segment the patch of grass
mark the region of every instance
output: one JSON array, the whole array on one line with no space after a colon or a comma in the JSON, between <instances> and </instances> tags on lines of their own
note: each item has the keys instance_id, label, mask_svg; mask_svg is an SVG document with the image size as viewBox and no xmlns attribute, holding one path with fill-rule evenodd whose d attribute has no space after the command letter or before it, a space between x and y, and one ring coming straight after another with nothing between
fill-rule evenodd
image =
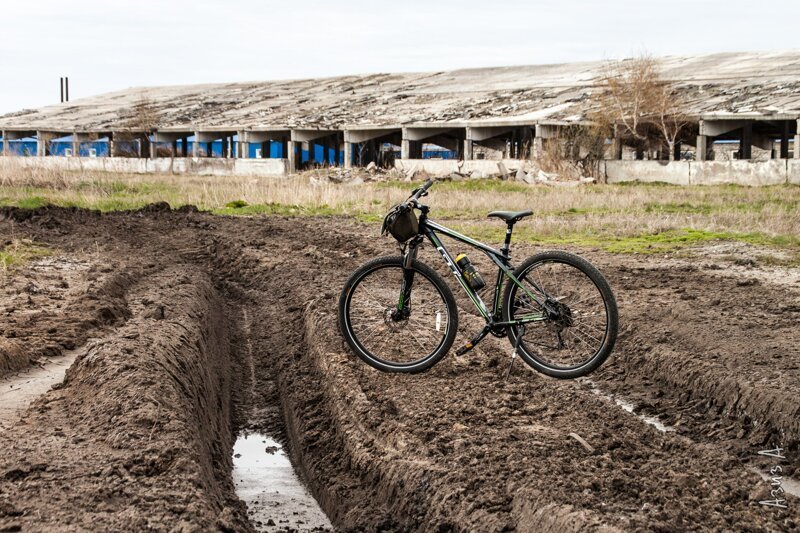
<instances>
[{"instance_id":1,"label":"patch of grass","mask_svg":"<svg viewBox=\"0 0 800 533\"><path fill-rule=\"evenodd\" d=\"M28 240L24 240L14 239L0 249L0 270L6 272L11 269L18 268L37 258L47 256L52 254L52 250Z\"/></svg>"},{"instance_id":2,"label":"patch of grass","mask_svg":"<svg viewBox=\"0 0 800 533\"><path fill-rule=\"evenodd\" d=\"M233 209L238 209L249 206L249 205L246 201L242 200L233 200L235 201L228 202L225 206L226 208Z\"/></svg>"},{"instance_id":3,"label":"patch of grass","mask_svg":"<svg viewBox=\"0 0 800 533\"><path fill-rule=\"evenodd\" d=\"M43 197L39 196L31 196L17 201L15 204L17 207L29 209L34 209L42 207L48 205L50 202Z\"/></svg>"},{"instance_id":4,"label":"patch of grass","mask_svg":"<svg viewBox=\"0 0 800 533\"><path fill-rule=\"evenodd\" d=\"M516 241L595 247L626 253L650 253L687 248L706 241L732 240L797 251L800 232L800 186L743 187L734 185L686 187L656 183L562 187L535 186L491 179L467 179L456 181L437 181L424 201L431 206L431 217L482 240L501 242L505 225L485 217L490 210L534 210L534 214L515 228ZM227 176L223 178L188 175L142 175L81 171L56 171L15 166L13 161L0 161L0 204L33 208L49 204L109 211L137 209L155 202L166 202L176 208L190 203L202 210L227 215L331 216L347 214L366 224L378 226L392 205L404 200L422 181L412 183L403 181L339 183L327 180L322 171L279 179Z\"/></svg>"}]
</instances>

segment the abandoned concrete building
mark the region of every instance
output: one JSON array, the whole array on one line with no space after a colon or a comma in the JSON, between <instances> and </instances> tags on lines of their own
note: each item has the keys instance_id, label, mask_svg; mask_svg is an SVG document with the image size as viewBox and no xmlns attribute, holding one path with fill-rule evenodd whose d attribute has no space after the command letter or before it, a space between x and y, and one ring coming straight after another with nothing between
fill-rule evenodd
<instances>
[{"instance_id":1,"label":"abandoned concrete building","mask_svg":"<svg viewBox=\"0 0 800 533\"><path fill-rule=\"evenodd\" d=\"M587 126L605 62L471 69L447 72L362 75L320 79L137 88L0 116L3 155L29 156L25 160L72 159L87 165L149 171L192 171L231 172L252 175L282 175L313 165L364 166L370 163L407 169L416 165L433 173L455 169L490 172L501 160L512 166L535 161L554 146L563 149L566 128ZM776 182L800 180L800 51L761 53L728 53L688 57L667 57L657 60L663 77L685 96L689 123L674 149L673 161L667 165L665 151L645 151L616 137L607 138L602 162L608 178L659 179L684 183L701 174L728 172L719 164L765 163L746 171L757 181Z\"/></svg>"}]
</instances>

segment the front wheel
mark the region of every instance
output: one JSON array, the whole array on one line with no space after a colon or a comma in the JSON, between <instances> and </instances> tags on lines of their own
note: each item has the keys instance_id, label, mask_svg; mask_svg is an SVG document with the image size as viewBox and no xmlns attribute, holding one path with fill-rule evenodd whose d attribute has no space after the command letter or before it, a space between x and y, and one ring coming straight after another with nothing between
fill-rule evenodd
<instances>
[{"instance_id":1,"label":"front wheel","mask_svg":"<svg viewBox=\"0 0 800 533\"><path fill-rule=\"evenodd\" d=\"M517 326L509 327L509 338L514 345L520 331L524 331L519 346L520 357L536 370L555 378L568 379L584 376L599 367L612 352L618 332L618 312L615 298L607 282L599 271L585 259L570 253L559 251L547 251L529 258L515 270L514 275L521 283L507 282L503 299L503 316L505 321L524 320L524 330Z\"/></svg>"},{"instance_id":2,"label":"front wheel","mask_svg":"<svg viewBox=\"0 0 800 533\"><path fill-rule=\"evenodd\" d=\"M358 357L380 371L413 373L425 371L441 359L453 344L457 330L458 318L455 300L451 291L439 275L428 266L415 260L409 269L403 268L403 258L399 256L376 258L359 267L346 282L339 299L339 325L345 340Z\"/></svg>"}]
</instances>

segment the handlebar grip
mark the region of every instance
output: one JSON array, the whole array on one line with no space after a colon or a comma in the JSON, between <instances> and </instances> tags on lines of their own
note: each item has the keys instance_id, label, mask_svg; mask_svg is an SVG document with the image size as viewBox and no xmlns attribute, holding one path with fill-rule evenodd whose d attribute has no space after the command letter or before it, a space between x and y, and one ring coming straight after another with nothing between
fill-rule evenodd
<instances>
[{"instance_id":1,"label":"handlebar grip","mask_svg":"<svg viewBox=\"0 0 800 533\"><path fill-rule=\"evenodd\" d=\"M434 181L430 178L424 185L419 188L412 195L410 199L417 200L433 185Z\"/></svg>"}]
</instances>

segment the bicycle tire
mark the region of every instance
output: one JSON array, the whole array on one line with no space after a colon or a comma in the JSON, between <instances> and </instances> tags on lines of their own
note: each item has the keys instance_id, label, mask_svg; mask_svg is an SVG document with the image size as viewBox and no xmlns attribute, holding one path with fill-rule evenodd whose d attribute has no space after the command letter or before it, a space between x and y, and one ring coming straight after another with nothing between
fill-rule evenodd
<instances>
[{"instance_id":1,"label":"bicycle tire","mask_svg":"<svg viewBox=\"0 0 800 533\"><path fill-rule=\"evenodd\" d=\"M525 343L531 330L525 332L519 347L519 355L525 362L536 370L548 376L560 379L572 379L587 375L602 365L612 352L615 344L618 332L618 310L614 295L608 283L598 269L581 257L564 251L547 251L532 256L522 263L514 272L514 276L522 282L526 281L526 276L535 270L536 266L551 263L559 263L573 267L588 277L601 296L606 315L606 330L595 352L583 362L566 367L552 364ZM508 281L504 291L502 310L504 320L508 321L513 320L513 306L519 286ZM514 346L520 329L515 326L508 328L508 338ZM540 322L547 328L550 321ZM561 343L561 331L557 336Z\"/></svg>"},{"instance_id":2,"label":"bicycle tire","mask_svg":"<svg viewBox=\"0 0 800 533\"><path fill-rule=\"evenodd\" d=\"M417 373L426 371L438 362L448 351L454 342L458 326L458 312L454 297L449 287L435 271L425 264L415 260L411 263L411 268L426 279L436 290L441 297L447 311L446 330L440 343L429 353L410 363L400 363L389 361L371 352L354 329L351 314L351 305L353 296L367 277L383 269L402 269L403 256L384 256L369 261L358 268L346 282L339 297L338 308L339 327L346 343L358 357L371 366L384 372L407 373ZM384 314L384 318L389 324L389 320Z\"/></svg>"}]
</instances>

